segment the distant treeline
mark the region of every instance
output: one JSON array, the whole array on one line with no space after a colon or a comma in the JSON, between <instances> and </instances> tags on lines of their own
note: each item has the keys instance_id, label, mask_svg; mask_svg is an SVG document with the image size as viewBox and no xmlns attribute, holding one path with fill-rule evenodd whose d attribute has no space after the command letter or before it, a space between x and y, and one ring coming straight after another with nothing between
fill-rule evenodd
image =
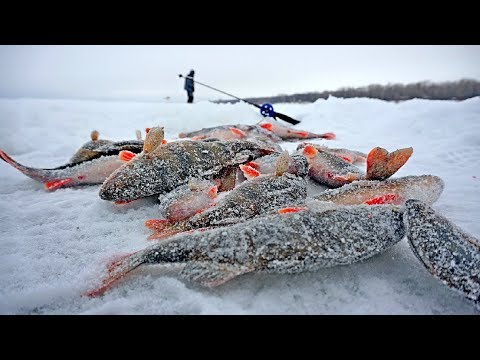
<instances>
[{"instance_id":1,"label":"distant treeline","mask_svg":"<svg viewBox=\"0 0 480 360\"><path fill-rule=\"evenodd\" d=\"M272 103L313 102L320 98L326 99L330 96L341 98L370 98L379 99L387 101L402 101L417 98L421 99L442 100L463 100L477 96L480 96L480 81L469 79L462 79L457 81L436 83L425 81L409 84L390 84L384 85L374 84L364 87L355 88L351 87L341 88L335 91L330 91L303 93L288 95L283 94L278 96L251 98L244 99L256 103ZM219 100L215 103L233 103L238 102L238 100Z\"/></svg>"}]
</instances>

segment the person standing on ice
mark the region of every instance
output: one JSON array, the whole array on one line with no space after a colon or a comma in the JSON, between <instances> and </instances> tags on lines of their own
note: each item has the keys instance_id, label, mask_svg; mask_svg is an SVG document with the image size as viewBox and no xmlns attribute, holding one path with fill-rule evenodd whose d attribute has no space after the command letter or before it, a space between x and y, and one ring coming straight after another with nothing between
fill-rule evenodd
<instances>
[{"instance_id":1,"label":"person standing on ice","mask_svg":"<svg viewBox=\"0 0 480 360\"><path fill-rule=\"evenodd\" d=\"M189 74L185 78L185 83L184 88L187 92L188 98L188 103L193 103L194 81L193 83L194 70L191 70Z\"/></svg>"}]
</instances>

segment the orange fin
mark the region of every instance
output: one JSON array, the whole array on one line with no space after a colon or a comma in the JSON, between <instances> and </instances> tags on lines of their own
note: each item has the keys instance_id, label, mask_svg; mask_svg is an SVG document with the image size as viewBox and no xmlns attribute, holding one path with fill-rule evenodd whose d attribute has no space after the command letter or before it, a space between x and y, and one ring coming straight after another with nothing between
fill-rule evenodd
<instances>
[{"instance_id":1,"label":"orange fin","mask_svg":"<svg viewBox=\"0 0 480 360\"><path fill-rule=\"evenodd\" d=\"M66 178L68 179L64 179L47 182L45 184L45 189L50 190L55 190L64 186L65 185L70 183L74 181L73 180L72 178Z\"/></svg>"},{"instance_id":2,"label":"orange fin","mask_svg":"<svg viewBox=\"0 0 480 360\"><path fill-rule=\"evenodd\" d=\"M240 168L243 173L247 179L248 179L260 176L260 172L254 168L249 166L243 165L239 165Z\"/></svg>"},{"instance_id":3,"label":"orange fin","mask_svg":"<svg viewBox=\"0 0 480 360\"><path fill-rule=\"evenodd\" d=\"M283 214L288 213L297 212L305 210L309 210L308 209L307 207L284 207L286 208L279 209L278 212L279 214Z\"/></svg>"},{"instance_id":4,"label":"orange fin","mask_svg":"<svg viewBox=\"0 0 480 360\"><path fill-rule=\"evenodd\" d=\"M126 150L123 150L119 152L119 159L122 161L127 162L133 159L136 155L136 154L130 151Z\"/></svg>"},{"instance_id":5,"label":"orange fin","mask_svg":"<svg viewBox=\"0 0 480 360\"><path fill-rule=\"evenodd\" d=\"M107 267L109 274L102 282L100 286L83 294L89 297L96 297L102 295L107 290L112 287L112 285L122 278L127 274L139 266L145 261L140 257L135 255L137 252L121 256L118 260L109 263Z\"/></svg>"},{"instance_id":6,"label":"orange fin","mask_svg":"<svg viewBox=\"0 0 480 360\"><path fill-rule=\"evenodd\" d=\"M163 219L153 219L149 220L146 220L144 224L147 227L152 230L158 231L164 229L170 225L171 225L171 222L169 220Z\"/></svg>"},{"instance_id":7,"label":"orange fin","mask_svg":"<svg viewBox=\"0 0 480 360\"><path fill-rule=\"evenodd\" d=\"M363 203L370 205L389 204L396 204L398 200L398 196L395 194L385 194L368 200Z\"/></svg>"},{"instance_id":8,"label":"orange fin","mask_svg":"<svg viewBox=\"0 0 480 360\"><path fill-rule=\"evenodd\" d=\"M383 180L388 178L397 172L407 161L413 153L413 148L404 148L396 150L390 153L385 149L377 146L376 148L372 149L367 156L367 169L366 180Z\"/></svg>"},{"instance_id":9,"label":"orange fin","mask_svg":"<svg viewBox=\"0 0 480 360\"><path fill-rule=\"evenodd\" d=\"M306 145L303 150L303 155L309 158L313 158L318 152L318 151L314 146L309 144L310 145Z\"/></svg>"},{"instance_id":10,"label":"orange fin","mask_svg":"<svg viewBox=\"0 0 480 360\"><path fill-rule=\"evenodd\" d=\"M231 127L229 128L232 133L236 135L238 135L242 138L246 137L246 136L245 132L241 130L234 127Z\"/></svg>"},{"instance_id":11,"label":"orange fin","mask_svg":"<svg viewBox=\"0 0 480 360\"><path fill-rule=\"evenodd\" d=\"M269 131L273 131L273 124L269 123L262 123L264 124L260 124L261 127Z\"/></svg>"}]
</instances>

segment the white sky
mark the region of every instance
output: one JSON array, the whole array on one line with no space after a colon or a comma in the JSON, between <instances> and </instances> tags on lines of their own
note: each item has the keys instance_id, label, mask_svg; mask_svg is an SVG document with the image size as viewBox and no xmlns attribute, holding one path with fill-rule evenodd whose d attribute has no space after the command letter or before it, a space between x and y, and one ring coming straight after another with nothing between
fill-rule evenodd
<instances>
[{"instance_id":1,"label":"white sky","mask_svg":"<svg viewBox=\"0 0 480 360\"><path fill-rule=\"evenodd\" d=\"M472 78L480 80L480 46L368 45L337 46L333 45L194 45L108 45L47 45L29 46L23 45L9 46L1 45L0 50L0 97L40 97L99 98L164 101L168 95L171 101L186 101L186 95L179 74L187 74L190 69L194 69L196 80L243 98L314 91L333 90L346 86L363 86L375 83L407 83L425 80L436 81L450 81L462 78ZM195 101L231 98L197 84L195 91Z\"/></svg>"}]
</instances>

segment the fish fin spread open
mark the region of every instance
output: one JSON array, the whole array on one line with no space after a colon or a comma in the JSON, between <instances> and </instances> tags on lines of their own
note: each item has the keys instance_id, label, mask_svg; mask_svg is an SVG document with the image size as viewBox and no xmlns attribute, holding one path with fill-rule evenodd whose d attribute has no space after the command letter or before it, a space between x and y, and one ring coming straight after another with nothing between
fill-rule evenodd
<instances>
[{"instance_id":1,"label":"fish fin spread open","mask_svg":"<svg viewBox=\"0 0 480 360\"><path fill-rule=\"evenodd\" d=\"M144 260L135 252L123 256L118 260L109 263L107 266L108 275L104 278L99 286L93 289L88 291L83 294L89 297L96 297L101 295L107 290L115 283L122 278L127 274L139 266L143 264Z\"/></svg>"},{"instance_id":2,"label":"fish fin spread open","mask_svg":"<svg viewBox=\"0 0 480 360\"><path fill-rule=\"evenodd\" d=\"M181 272L182 277L190 281L199 283L204 286L212 288L220 285L240 275L254 271L253 266L245 266L234 264L211 262L205 262L192 261L194 262L189 262Z\"/></svg>"},{"instance_id":3,"label":"fish fin spread open","mask_svg":"<svg viewBox=\"0 0 480 360\"><path fill-rule=\"evenodd\" d=\"M389 153L385 148L377 147L372 149L367 156L367 167L366 180L385 180L397 172L408 160L413 152L413 147L399 149Z\"/></svg>"},{"instance_id":4,"label":"fish fin spread open","mask_svg":"<svg viewBox=\"0 0 480 360\"><path fill-rule=\"evenodd\" d=\"M126 162L127 162L133 159L136 155L136 154L130 151L126 150L122 150L121 152L120 150L118 157L119 155L119 160Z\"/></svg>"}]
</instances>

